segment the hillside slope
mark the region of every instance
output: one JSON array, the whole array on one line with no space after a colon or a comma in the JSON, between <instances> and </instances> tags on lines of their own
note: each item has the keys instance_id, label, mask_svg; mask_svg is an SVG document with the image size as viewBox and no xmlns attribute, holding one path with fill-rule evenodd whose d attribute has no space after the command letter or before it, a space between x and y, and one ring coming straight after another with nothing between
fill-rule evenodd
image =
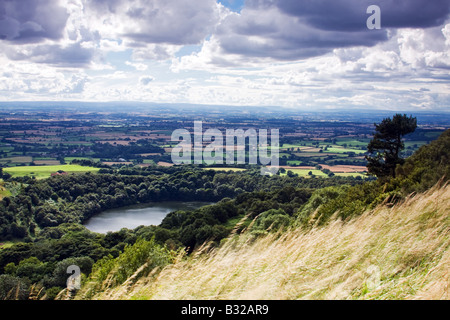
<instances>
[{"instance_id":1,"label":"hillside slope","mask_svg":"<svg viewBox=\"0 0 450 320\"><path fill-rule=\"evenodd\" d=\"M161 270L145 271L140 270L122 285L110 289L107 284L103 284L103 289L93 292L92 280L81 289L76 298L109 299L449 299L450 233L450 186L435 187L424 193L408 198L392 207L379 206L345 223L333 218L328 224L308 230L297 228L277 234L273 233L257 238L245 234L229 239L218 248L205 254L201 252L187 257L178 257L175 262L166 266Z\"/></svg>"}]
</instances>

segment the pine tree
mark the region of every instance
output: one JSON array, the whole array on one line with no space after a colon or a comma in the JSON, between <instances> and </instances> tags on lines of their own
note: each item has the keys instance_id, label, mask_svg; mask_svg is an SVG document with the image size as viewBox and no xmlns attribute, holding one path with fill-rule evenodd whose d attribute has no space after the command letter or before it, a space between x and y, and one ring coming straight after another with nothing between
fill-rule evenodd
<instances>
[{"instance_id":1,"label":"pine tree","mask_svg":"<svg viewBox=\"0 0 450 320\"><path fill-rule=\"evenodd\" d=\"M368 143L368 155L366 155L366 159L368 162L367 166L369 174L375 175L379 178L395 177L395 169L398 164L402 164L405 160L401 158L400 154L404 147L402 137L407 134L414 132L417 126L417 119L411 116L407 117L406 115L397 114L390 118L385 118L381 123L377 124L375 122L375 133L372 140Z\"/></svg>"}]
</instances>

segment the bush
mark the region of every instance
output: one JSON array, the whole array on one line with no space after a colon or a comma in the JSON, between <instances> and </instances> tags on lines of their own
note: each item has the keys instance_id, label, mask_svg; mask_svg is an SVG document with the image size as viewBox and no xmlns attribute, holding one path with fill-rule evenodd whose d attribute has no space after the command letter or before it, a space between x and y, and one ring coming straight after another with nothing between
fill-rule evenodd
<instances>
[{"instance_id":1,"label":"bush","mask_svg":"<svg viewBox=\"0 0 450 320\"><path fill-rule=\"evenodd\" d=\"M59 287L51 287L45 291L46 299L49 300L54 300L59 293L60 292L65 288Z\"/></svg>"},{"instance_id":2,"label":"bush","mask_svg":"<svg viewBox=\"0 0 450 320\"><path fill-rule=\"evenodd\" d=\"M310 219L312 214L322 205L326 203L343 195L350 186L343 186L341 187L328 187L320 189L314 191L312 195L305 205L298 211L297 218L297 222L304 225L307 224Z\"/></svg>"},{"instance_id":3,"label":"bush","mask_svg":"<svg viewBox=\"0 0 450 320\"><path fill-rule=\"evenodd\" d=\"M51 279L49 285L53 287L55 286L60 287L66 287L66 282L70 275L67 271L69 266L74 265L79 266L81 273L87 275L91 273L92 267L95 261L89 257L76 257L74 258L67 258L57 263L55 269L53 270L53 274Z\"/></svg>"},{"instance_id":4,"label":"bush","mask_svg":"<svg viewBox=\"0 0 450 320\"><path fill-rule=\"evenodd\" d=\"M0 300L26 300L28 297L30 292L29 289L29 283L22 279L18 277L10 275L0 275Z\"/></svg>"},{"instance_id":5,"label":"bush","mask_svg":"<svg viewBox=\"0 0 450 320\"><path fill-rule=\"evenodd\" d=\"M27 278L33 283L39 282L44 276L46 272L46 265L40 261L35 257L31 257L20 261L19 265L15 269L15 275L22 278ZM6 266L5 269L6 272Z\"/></svg>"},{"instance_id":6,"label":"bush","mask_svg":"<svg viewBox=\"0 0 450 320\"><path fill-rule=\"evenodd\" d=\"M92 268L92 272L89 279L93 281L92 286L91 294L105 287L113 287L122 284L140 268L143 267L141 273L146 273L157 267L162 267L173 262L175 256L175 252L169 250L165 247L158 245L153 238L148 241L140 238L132 245L127 245L122 253L116 259L111 256L104 257L95 263Z\"/></svg>"},{"instance_id":7,"label":"bush","mask_svg":"<svg viewBox=\"0 0 450 320\"><path fill-rule=\"evenodd\" d=\"M270 229L270 231L276 231L280 228L290 225L291 221L290 217L286 213L283 209L271 209L260 214L256 220L254 225L251 231L257 231L266 230Z\"/></svg>"},{"instance_id":8,"label":"bush","mask_svg":"<svg viewBox=\"0 0 450 320\"><path fill-rule=\"evenodd\" d=\"M383 197L382 186L376 181L372 182L368 182L362 185L356 186L350 186L332 187L320 189L314 192L310 199L298 214L297 222L306 226L311 219L320 224L326 223L332 215L336 213L338 217L345 219L362 214L367 208L371 208L380 202L380 199L385 199L389 194Z\"/></svg>"}]
</instances>

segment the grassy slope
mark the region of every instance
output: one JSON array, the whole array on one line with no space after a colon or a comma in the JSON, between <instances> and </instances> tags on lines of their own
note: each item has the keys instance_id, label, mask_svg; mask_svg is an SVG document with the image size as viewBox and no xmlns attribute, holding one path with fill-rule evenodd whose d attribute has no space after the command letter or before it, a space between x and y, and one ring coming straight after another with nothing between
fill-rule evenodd
<instances>
[{"instance_id":1,"label":"grassy slope","mask_svg":"<svg viewBox=\"0 0 450 320\"><path fill-rule=\"evenodd\" d=\"M100 299L449 299L449 278L448 267L450 263L450 185L439 189L433 189L424 194L419 194L392 208L380 206L346 223L336 220L323 227L315 227L311 230L293 229L279 235L269 234L254 241L244 235L227 241L218 250L181 259L152 276L142 277L138 280L128 281L126 285L103 291L93 298ZM82 290L77 298L82 298Z\"/></svg>"}]
</instances>

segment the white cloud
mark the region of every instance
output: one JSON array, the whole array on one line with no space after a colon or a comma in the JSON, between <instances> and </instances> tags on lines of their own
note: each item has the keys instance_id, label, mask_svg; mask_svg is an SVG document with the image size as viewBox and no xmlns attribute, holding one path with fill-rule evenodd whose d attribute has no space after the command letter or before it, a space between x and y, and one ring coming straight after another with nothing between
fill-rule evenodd
<instances>
[{"instance_id":1,"label":"white cloud","mask_svg":"<svg viewBox=\"0 0 450 320\"><path fill-rule=\"evenodd\" d=\"M429 20L416 23L428 23L427 27L384 29L378 35L366 30L342 30L351 26L341 25L338 32L328 26L345 22L338 20L326 21L323 14L313 20L296 1L249 0L239 13L231 11L212 0L189 1L185 0L137 0L133 1L111 0L62 0L48 4L49 8L58 7L56 20L50 24L32 14L29 22L13 12L3 19L0 12L0 30L4 30L3 40L0 39L0 100L17 99L139 100L161 102L177 102L215 104L282 106L311 109L330 108L406 108L431 109L436 107L447 108L450 101L450 23L437 24L443 16L435 6L429 13ZM46 1L39 0L29 6L36 8L45 7ZM321 4L311 1L307 1L312 10ZM53 26L54 31L44 30L46 26ZM336 7L349 0L339 0ZM405 20L400 22L406 25L413 23ZM186 45L197 48L193 52ZM415 5L424 0L415 0ZM348 14L355 18L353 11Z\"/></svg>"},{"instance_id":2,"label":"white cloud","mask_svg":"<svg viewBox=\"0 0 450 320\"><path fill-rule=\"evenodd\" d=\"M102 39L101 39L99 43L99 49L106 52L119 52L127 50L127 48L122 42L118 40Z\"/></svg>"},{"instance_id":3,"label":"white cloud","mask_svg":"<svg viewBox=\"0 0 450 320\"><path fill-rule=\"evenodd\" d=\"M178 45L166 44L137 44L133 43L128 45L135 48L133 50L132 58L137 61L150 60L155 60L160 61L169 59L173 57L179 50L182 46Z\"/></svg>"},{"instance_id":4,"label":"white cloud","mask_svg":"<svg viewBox=\"0 0 450 320\"><path fill-rule=\"evenodd\" d=\"M196 0L194 6L191 0L149 0L123 1L94 0L86 2L86 10L90 16L92 13L91 24L95 25L102 35L112 37L119 37L139 43L167 44L180 45L200 43L207 35L211 33L217 21L219 13L217 3L213 0Z\"/></svg>"},{"instance_id":5,"label":"white cloud","mask_svg":"<svg viewBox=\"0 0 450 320\"><path fill-rule=\"evenodd\" d=\"M135 63L128 61L126 61L125 64L134 68L139 71L143 71L147 70L148 66L142 63Z\"/></svg>"},{"instance_id":6,"label":"white cloud","mask_svg":"<svg viewBox=\"0 0 450 320\"><path fill-rule=\"evenodd\" d=\"M21 61L13 63L6 61L3 56L0 60L2 63L2 71L0 74L0 99L5 100L9 100L26 99L40 97L44 99L63 99L67 98L78 97L83 93L85 86L89 82L89 77L82 71L74 71L59 69L44 65Z\"/></svg>"}]
</instances>

